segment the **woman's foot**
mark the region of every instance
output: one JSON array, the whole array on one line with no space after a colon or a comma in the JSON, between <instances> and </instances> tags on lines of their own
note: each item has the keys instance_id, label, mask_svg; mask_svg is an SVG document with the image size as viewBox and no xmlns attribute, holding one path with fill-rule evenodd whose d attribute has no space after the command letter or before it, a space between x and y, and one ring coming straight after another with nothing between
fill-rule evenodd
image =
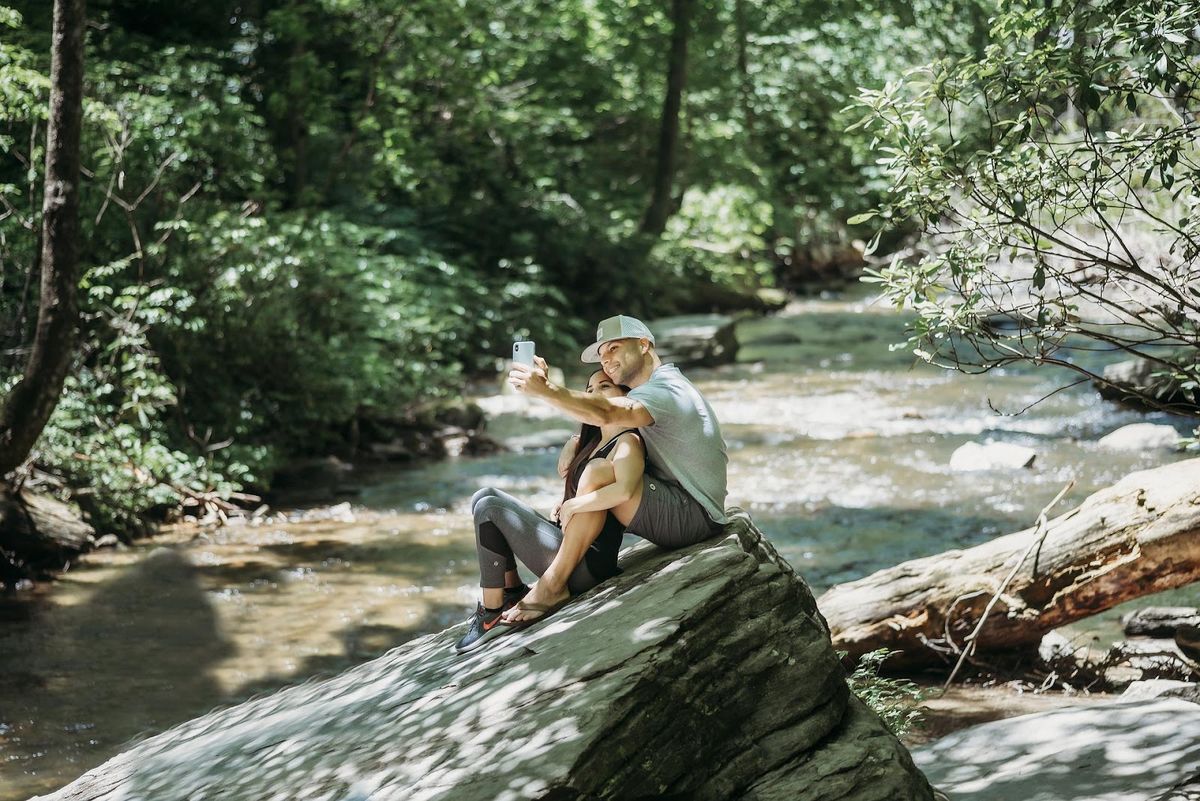
<instances>
[{"instance_id":1,"label":"woman's foot","mask_svg":"<svg viewBox=\"0 0 1200 801\"><path fill-rule=\"evenodd\" d=\"M479 603L469 619L467 632L455 645L456 652L465 653L482 645L488 640L508 630L502 626L501 616L516 605L530 592L530 588L522 583L513 587L504 588L502 606L496 609L490 609Z\"/></svg>"},{"instance_id":2,"label":"woman's foot","mask_svg":"<svg viewBox=\"0 0 1200 801\"><path fill-rule=\"evenodd\" d=\"M482 645L488 640L507 632L509 629L502 625L502 617L505 608L490 610L478 603L475 611L469 620L467 632L455 645L455 651L460 654L473 650Z\"/></svg>"},{"instance_id":3,"label":"woman's foot","mask_svg":"<svg viewBox=\"0 0 1200 801\"><path fill-rule=\"evenodd\" d=\"M510 625L532 623L555 611L570 599L570 592L564 587L556 593L553 589L543 586L544 582L539 581L521 601L503 614L503 622Z\"/></svg>"}]
</instances>

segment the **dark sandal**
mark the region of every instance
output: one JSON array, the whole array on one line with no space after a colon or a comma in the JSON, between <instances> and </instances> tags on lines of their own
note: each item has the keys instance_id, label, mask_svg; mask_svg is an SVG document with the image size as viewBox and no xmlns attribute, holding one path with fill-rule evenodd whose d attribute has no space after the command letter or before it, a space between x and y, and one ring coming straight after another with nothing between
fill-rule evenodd
<instances>
[{"instance_id":1,"label":"dark sandal","mask_svg":"<svg viewBox=\"0 0 1200 801\"><path fill-rule=\"evenodd\" d=\"M523 612L539 613L537 617L531 619L513 622L502 620L500 624L516 629L524 628L540 622L553 614L567 604L572 599L568 597L557 603L546 605L521 601L517 602L513 608Z\"/></svg>"}]
</instances>

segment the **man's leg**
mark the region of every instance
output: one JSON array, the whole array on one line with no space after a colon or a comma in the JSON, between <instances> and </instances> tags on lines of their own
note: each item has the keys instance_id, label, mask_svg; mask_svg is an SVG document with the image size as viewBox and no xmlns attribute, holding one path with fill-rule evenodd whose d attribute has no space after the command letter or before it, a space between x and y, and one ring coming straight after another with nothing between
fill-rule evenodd
<instances>
[{"instance_id":1,"label":"man's leg","mask_svg":"<svg viewBox=\"0 0 1200 801\"><path fill-rule=\"evenodd\" d=\"M641 501L630 518L617 516L627 527L627 531L666 549L682 548L707 539L719 533L724 527L711 522L702 506L677 485L650 474L643 475Z\"/></svg>"},{"instance_id":2,"label":"man's leg","mask_svg":"<svg viewBox=\"0 0 1200 801\"><path fill-rule=\"evenodd\" d=\"M593 512L584 512L572 516L562 534L562 541L556 555L535 585L522 601L525 605L533 604L553 606L569 597L568 581L572 574L583 562L584 555L603 529L608 510ZM595 491L611 484L616 480L612 463L602 459L595 459L586 466L580 477L577 494ZM504 614L504 619L511 622L518 622L539 617L541 613L524 611L515 607Z\"/></svg>"}]
</instances>

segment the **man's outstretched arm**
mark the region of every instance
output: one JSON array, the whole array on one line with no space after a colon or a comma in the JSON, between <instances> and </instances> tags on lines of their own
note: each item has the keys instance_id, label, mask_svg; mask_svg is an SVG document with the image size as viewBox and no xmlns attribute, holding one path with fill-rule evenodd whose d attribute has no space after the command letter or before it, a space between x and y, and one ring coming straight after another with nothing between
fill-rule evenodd
<instances>
[{"instance_id":1,"label":"man's outstretched arm","mask_svg":"<svg viewBox=\"0 0 1200 801\"><path fill-rule=\"evenodd\" d=\"M653 425L654 419L639 401L625 397L610 398L597 394L592 394L571 390L549 381L547 377L548 364L538 356L534 367L514 363L507 381L519 392L543 399L580 422L595 425L620 425L629 429Z\"/></svg>"}]
</instances>

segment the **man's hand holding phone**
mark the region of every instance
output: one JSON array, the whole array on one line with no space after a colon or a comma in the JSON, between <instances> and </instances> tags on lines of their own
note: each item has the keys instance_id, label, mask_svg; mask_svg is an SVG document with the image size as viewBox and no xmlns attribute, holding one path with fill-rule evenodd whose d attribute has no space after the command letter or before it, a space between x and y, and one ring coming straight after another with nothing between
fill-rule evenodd
<instances>
[{"instance_id":1,"label":"man's hand holding phone","mask_svg":"<svg viewBox=\"0 0 1200 801\"><path fill-rule=\"evenodd\" d=\"M533 354L533 342L527 343L515 343L514 348L514 360L508 378L508 383L521 393L537 396L543 396L551 393L547 377L548 365L544 359Z\"/></svg>"}]
</instances>

